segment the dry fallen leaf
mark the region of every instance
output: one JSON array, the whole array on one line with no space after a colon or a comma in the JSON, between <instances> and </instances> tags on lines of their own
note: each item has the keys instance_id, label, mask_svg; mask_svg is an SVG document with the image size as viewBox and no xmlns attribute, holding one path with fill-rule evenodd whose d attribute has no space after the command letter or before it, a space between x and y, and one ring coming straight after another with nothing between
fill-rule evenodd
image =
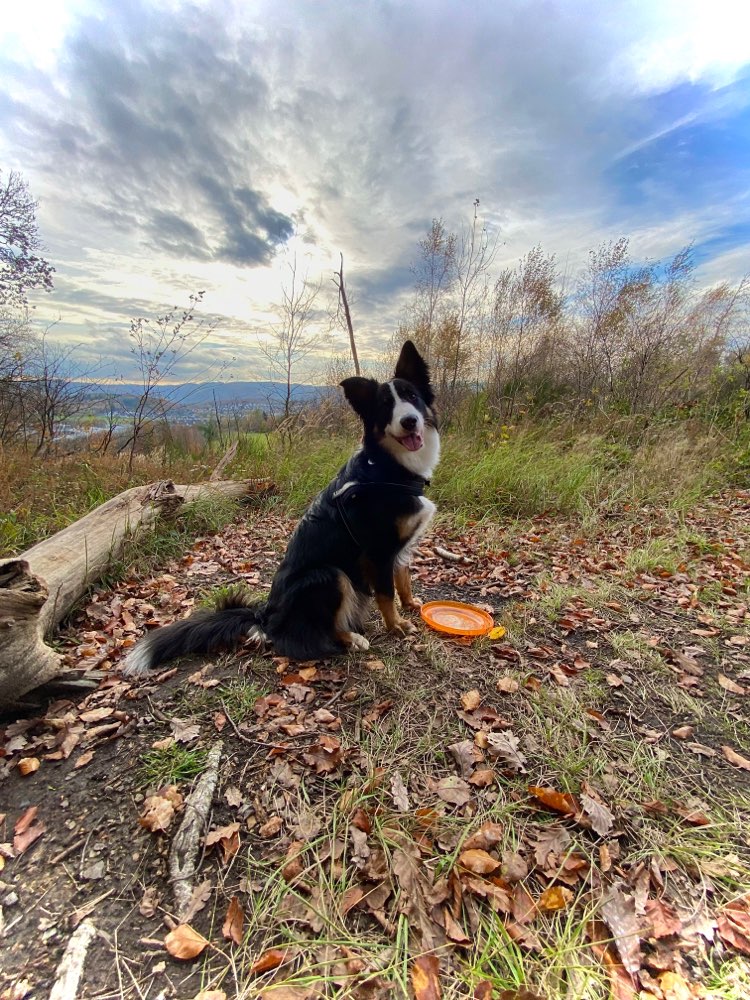
<instances>
[{"instance_id":1,"label":"dry fallen leaf","mask_svg":"<svg viewBox=\"0 0 750 1000\"><path fill-rule=\"evenodd\" d=\"M415 1000L439 1000L442 994L439 979L439 959L433 955L423 955L416 959L412 965L411 976Z\"/></svg>"},{"instance_id":2,"label":"dry fallen leaf","mask_svg":"<svg viewBox=\"0 0 750 1000\"><path fill-rule=\"evenodd\" d=\"M156 794L148 797L144 800L141 815L138 821L140 825L151 832L165 832L171 824L176 812L183 805L183 798L176 785L171 785L162 789Z\"/></svg>"},{"instance_id":3,"label":"dry fallen leaf","mask_svg":"<svg viewBox=\"0 0 750 1000\"><path fill-rule=\"evenodd\" d=\"M442 779L435 784L435 792L442 800L450 804L458 806L464 805L470 800L472 795L470 787L467 782L456 776L449 776Z\"/></svg>"},{"instance_id":4,"label":"dry fallen leaf","mask_svg":"<svg viewBox=\"0 0 750 1000\"><path fill-rule=\"evenodd\" d=\"M240 837L239 833L240 825L237 821L211 831L207 834L205 840L205 846L208 847L218 844L222 853L222 861L225 863L231 859L237 852L240 846Z\"/></svg>"},{"instance_id":5,"label":"dry fallen leaf","mask_svg":"<svg viewBox=\"0 0 750 1000\"><path fill-rule=\"evenodd\" d=\"M600 797L582 792L580 798L584 811L591 821L591 825L595 832L601 836L606 836L610 831L614 822L614 816L606 804L602 801Z\"/></svg>"},{"instance_id":6,"label":"dry fallen leaf","mask_svg":"<svg viewBox=\"0 0 750 1000\"><path fill-rule=\"evenodd\" d=\"M209 944L208 940L187 924L181 924L167 934L164 943L169 954L173 957L183 960L190 960L201 954Z\"/></svg>"},{"instance_id":7,"label":"dry fallen leaf","mask_svg":"<svg viewBox=\"0 0 750 1000\"><path fill-rule=\"evenodd\" d=\"M237 896L233 896L230 901L222 929L222 933L224 938L232 941L238 945L242 943L245 914Z\"/></svg>"},{"instance_id":8,"label":"dry fallen leaf","mask_svg":"<svg viewBox=\"0 0 750 1000\"><path fill-rule=\"evenodd\" d=\"M39 759L35 757L20 758L17 765L19 773L24 777L39 770L41 763Z\"/></svg>"},{"instance_id":9,"label":"dry fallen leaf","mask_svg":"<svg viewBox=\"0 0 750 1000\"><path fill-rule=\"evenodd\" d=\"M410 805L407 790L400 772L396 771L391 777L391 795L395 805L399 811L405 813L410 811Z\"/></svg>"},{"instance_id":10,"label":"dry fallen leaf","mask_svg":"<svg viewBox=\"0 0 750 1000\"><path fill-rule=\"evenodd\" d=\"M602 904L601 915L611 931L623 965L630 975L636 975L641 966L640 930L633 896L623 894L618 886L614 886Z\"/></svg>"},{"instance_id":11,"label":"dry fallen leaf","mask_svg":"<svg viewBox=\"0 0 750 1000\"><path fill-rule=\"evenodd\" d=\"M516 772L525 773L526 756L519 750L519 739L509 729L499 733L488 733L486 737L488 751L499 758L503 763Z\"/></svg>"},{"instance_id":12,"label":"dry fallen leaf","mask_svg":"<svg viewBox=\"0 0 750 1000\"><path fill-rule=\"evenodd\" d=\"M520 685L518 681L511 677L508 676L504 676L499 678L496 684L496 688L500 693L509 694L516 693L519 689Z\"/></svg>"},{"instance_id":13,"label":"dry fallen leaf","mask_svg":"<svg viewBox=\"0 0 750 1000\"><path fill-rule=\"evenodd\" d=\"M139 905L139 911L141 915L147 918L153 917L157 912L160 899L156 886L148 886L144 891L142 898Z\"/></svg>"},{"instance_id":14,"label":"dry fallen leaf","mask_svg":"<svg viewBox=\"0 0 750 1000\"><path fill-rule=\"evenodd\" d=\"M462 866L476 874L487 874L495 871L501 866L501 862L497 859L492 857L487 851L480 849L466 849L459 856L459 861Z\"/></svg>"},{"instance_id":15,"label":"dry fallen leaf","mask_svg":"<svg viewBox=\"0 0 750 1000\"><path fill-rule=\"evenodd\" d=\"M460 698L463 709L468 712L474 711L481 703L481 693L476 688L462 694Z\"/></svg>"},{"instance_id":16,"label":"dry fallen leaf","mask_svg":"<svg viewBox=\"0 0 750 1000\"><path fill-rule=\"evenodd\" d=\"M574 796L567 793L561 793L550 787L534 786L528 786L528 792L542 804L552 810L567 815L575 815L580 812L580 808Z\"/></svg>"},{"instance_id":17,"label":"dry fallen leaf","mask_svg":"<svg viewBox=\"0 0 750 1000\"><path fill-rule=\"evenodd\" d=\"M539 909L543 911L555 911L566 908L573 898L573 892L569 889L563 886L554 885L547 888L542 894L538 902Z\"/></svg>"},{"instance_id":18,"label":"dry fallen leaf","mask_svg":"<svg viewBox=\"0 0 750 1000\"><path fill-rule=\"evenodd\" d=\"M659 978L658 985L662 992L664 1000L697 1000L697 998L707 996L702 988L698 993L693 987L679 972L668 971L663 973Z\"/></svg>"},{"instance_id":19,"label":"dry fallen leaf","mask_svg":"<svg viewBox=\"0 0 750 1000\"><path fill-rule=\"evenodd\" d=\"M521 854L517 852L505 851L502 855L502 876L509 882L516 882L525 879L528 874L528 864Z\"/></svg>"},{"instance_id":20,"label":"dry fallen leaf","mask_svg":"<svg viewBox=\"0 0 750 1000\"><path fill-rule=\"evenodd\" d=\"M718 675L718 683L724 690L737 695L745 695L747 692L746 688L740 685L730 678L720 672Z\"/></svg>"},{"instance_id":21,"label":"dry fallen leaf","mask_svg":"<svg viewBox=\"0 0 750 1000\"><path fill-rule=\"evenodd\" d=\"M650 936L657 939L678 934L683 924L672 906L660 899L649 899L645 905L645 915L650 924Z\"/></svg>"},{"instance_id":22,"label":"dry fallen leaf","mask_svg":"<svg viewBox=\"0 0 750 1000\"><path fill-rule=\"evenodd\" d=\"M482 753L471 739L467 739L448 745L447 748L455 760L460 772L462 778L469 779L472 774L475 765L483 759Z\"/></svg>"},{"instance_id":23,"label":"dry fallen leaf","mask_svg":"<svg viewBox=\"0 0 750 1000\"><path fill-rule=\"evenodd\" d=\"M717 924L717 930L723 941L746 955L750 955L750 894L730 902L718 913Z\"/></svg>"},{"instance_id":24,"label":"dry fallen leaf","mask_svg":"<svg viewBox=\"0 0 750 1000\"><path fill-rule=\"evenodd\" d=\"M190 721L175 717L171 719L172 735L177 742L189 744L200 737L200 724Z\"/></svg>"},{"instance_id":25,"label":"dry fallen leaf","mask_svg":"<svg viewBox=\"0 0 750 1000\"><path fill-rule=\"evenodd\" d=\"M277 836L281 830L283 825L283 819L279 816L273 816L259 827L258 830L259 835L264 838L268 838Z\"/></svg>"},{"instance_id":26,"label":"dry fallen leaf","mask_svg":"<svg viewBox=\"0 0 750 1000\"><path fill-rule=\"evenodd\" d=\"M482 788L494 784L496 780L496 774L494 770L489 768L477 768L468 779L469 783L474 786Z\"/></svg>"},{"instance_id":27,"label":"dry fallen leaf","mask_svg":"<svg viewBox=\"0 0 750 1000\"><path fill-rule=\"evenodd\" d=\"M88 765L94 757L96 751L90 750L81 754L77 759L74 765L74 769L79 769Z\"/></svg>"},{"instance_id":28,"label":"dry fallen leaf","mask_svg":"<svg viewBox=\"0 0 750 1000\"><path fill-rule=\"evenodd\" d=\"M695 730L693 726L689 725L684 725L672 731L672 736L677 739L690 739L694 734Z\"/></svg>"},{"instance_id":29,"label":"dry fallen leaf","mask_svg":"<svg viewBox=\"0 0 750 1000\"><path fill-rule=\"evenodd\" d=\"M252 973L260 973L272 970L279 967L287 958L287 951L279 949L270 949L262 954L250 967L249 971Z\"/></svg>"},{"instance_id":30,"label":"dry fallen leaf","mask_svg":"<svg viewBox=\"0 0 750 1000\"><path fill-rule=\"evenodd\" d=\"M731 764L745 770L750 770L750 761L735 751L730 746L723 745L721 748L726 760Z\"/></svg>"},{"instance_id":31,"label":"dry fallen leaf","mask_svg":"<svg viewBox=\"0 0 750 1000\"><path fill-rule=\"evenodd\" d=\"M484 823L482 826L467 838L463 845L463 850L471 850L478 849L486 851L492 848L502 841L504 828L500 823L488 821Z\"/></svg>"}]
</instances>

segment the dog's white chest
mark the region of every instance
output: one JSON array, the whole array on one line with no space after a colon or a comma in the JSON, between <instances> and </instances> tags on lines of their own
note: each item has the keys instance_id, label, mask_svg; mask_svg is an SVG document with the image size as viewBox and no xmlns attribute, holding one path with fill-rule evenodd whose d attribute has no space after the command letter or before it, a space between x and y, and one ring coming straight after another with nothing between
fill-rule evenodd
<instances>
[{"instance_id":1,"label":"dog's white chest","mask_svg":"<svg viewBox=\"0 0 750 1000\"><path fill-rule=\"evenodd\" d=\"M408 564L412 554L429 525L436 511L436 506L432 501L422 495L419 499L421 505L419 510L402 521L400 527L400 531L405 543L397 558L397 562L402 565Z\"/></svg>"}]
</instances>

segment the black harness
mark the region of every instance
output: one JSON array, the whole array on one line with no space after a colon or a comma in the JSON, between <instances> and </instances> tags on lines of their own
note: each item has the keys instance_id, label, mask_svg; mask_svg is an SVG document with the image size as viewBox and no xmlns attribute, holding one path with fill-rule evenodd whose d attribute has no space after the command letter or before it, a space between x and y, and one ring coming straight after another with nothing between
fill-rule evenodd
<instances>
[{"instance_id":1,"label":"black harness","mask_svg":"<svg viewBox=\"0 0 750 1000\"><path fill-rule=\"evenodd\" d=\"M415 497L423 495L425 486L429 485L431 481L416 475L413 483L399 483L375 481L359 482L351 481L332 495L342 522L348 533L359 549L364 548L353 531L345 510L345 502L355 500L361 491L366 491L370 489L389 489L398 491Z\"/></svg>"}]
</instances>

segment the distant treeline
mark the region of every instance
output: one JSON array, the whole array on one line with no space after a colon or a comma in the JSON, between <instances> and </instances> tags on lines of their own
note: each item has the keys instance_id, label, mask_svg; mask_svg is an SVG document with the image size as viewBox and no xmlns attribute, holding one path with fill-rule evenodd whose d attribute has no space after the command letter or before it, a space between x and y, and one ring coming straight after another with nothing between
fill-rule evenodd
<instances>
[{"instance_id":1,"label":"distant treeline","mask_svg":"<svg viewBox=\"0 0 750 1000\"><path fill-rule=\"evenodd\" d=\"M466 412L468 399L479 394L484 414L505 423L533 413L604 411L631 414L654 414L669 408L732 407L744 418L750 413L750 280L701 288L696 283L691 248L684 249L666 263L637 263L631 258L627 239L607 243L590 252L587 265L574 277L561 275L555 258L536 246L514 267L495 269L497 246L477 221L462 234L450 233L438 219L418 248L415 296L394 341L411 336L430 361L445 414L450 418Z\"/></svg>"}]
</instances>

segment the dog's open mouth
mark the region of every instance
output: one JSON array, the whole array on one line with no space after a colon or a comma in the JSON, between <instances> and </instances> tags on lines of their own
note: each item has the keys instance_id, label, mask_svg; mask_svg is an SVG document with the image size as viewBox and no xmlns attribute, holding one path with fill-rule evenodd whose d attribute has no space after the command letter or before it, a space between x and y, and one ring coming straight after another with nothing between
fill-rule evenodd
<instances>
[{"instance_id":1,"label":"dog's open mouth","mask_svg":"<svg viewBox=\"0 0 750 1000\"><path fill-rule=\"evenodd\" d=\"M396 439L408 450L414 452L420 449L424 443L422 434L416 432Z\"/></svg>"}]
</instances>

